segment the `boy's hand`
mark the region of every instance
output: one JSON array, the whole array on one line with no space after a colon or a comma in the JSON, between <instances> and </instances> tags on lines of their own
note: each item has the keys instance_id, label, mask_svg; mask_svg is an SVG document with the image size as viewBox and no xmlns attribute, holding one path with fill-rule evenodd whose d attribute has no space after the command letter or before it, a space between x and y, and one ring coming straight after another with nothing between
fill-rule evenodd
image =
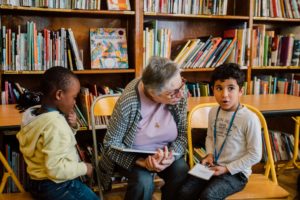
<instances>
[{"instance_id":1,"label":"boy's hand","mask_svg":"<svg viewBox=\"0 0 300 200\"><path fill-rule=\"evenodd\" d=\"M201 162L201 164L211 167L214 166L214 161L213 163L214 159L212 154L208 154Z\"/></svg>"},{"instance_id":2,"label":"boy's hand","mask_svg":"<svg viewBox=\"0 0 300 200\"><path fill-rule=\"evenodd\" d=\"M89 177L92 177L93 171L93 165L92 167L91 163L85 163L87 167L87 173L85 174Z\"/></svg>"},{"instance_id":3,"label":"boy's hand","mask_svg":"<svg viewBox=\"0 0 300 200\"><path fill-rule=\"evenodd\" d=\"M68 124L73 128L77 128L77 117L75 112L73 111L69 113L66 117Z\"/></svg>"},{"instance_id":4,"label":"boy's hand","mask_svg":"<svg viewBox=\"0 0 300 200\"><path fill-rule=\"evenodd\" d=\"M218 176L229 172L226 166L223 166L217 165L209 168L214 171L215 171L214 174L216 176Z\"/></svg>"}]
</instances>

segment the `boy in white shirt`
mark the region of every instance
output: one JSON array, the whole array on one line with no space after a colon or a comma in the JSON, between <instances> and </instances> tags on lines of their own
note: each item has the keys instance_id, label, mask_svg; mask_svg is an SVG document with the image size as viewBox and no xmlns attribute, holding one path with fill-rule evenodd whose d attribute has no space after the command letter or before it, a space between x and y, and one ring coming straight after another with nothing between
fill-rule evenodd
<instances>
[{"instance_id":1,"label":"boy in white shirt","mask_svg":"<svg viewBox=\"0 0 300 200\"><path fill-rule=\"evenodd\" d=\"M261 160L262 152L262 147L261 128L259 120L255 114L245 107L240 104L240 98L243 93L244 72L242 72L238 64L229 63L221 65L215 69L212 75L211 81L215 98L219 105L211 109L209 116L207 135L205 144L207 153L207 156L202 160L202 164L209 166L211 170L214 170L214 176L208 181L190 175L185 182L179 192L178 199L182 200L186 199L188 200L199 199L203 200L208 199L223 199L232 194L242 190L245 186L251 173L251 167Z\"/></svg>"}]
</instances>

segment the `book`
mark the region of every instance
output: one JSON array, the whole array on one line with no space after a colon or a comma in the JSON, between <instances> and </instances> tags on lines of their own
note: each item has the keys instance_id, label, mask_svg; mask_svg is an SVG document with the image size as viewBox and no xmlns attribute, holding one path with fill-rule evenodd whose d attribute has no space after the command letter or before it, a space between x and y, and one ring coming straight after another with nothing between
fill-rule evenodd
<instances>
[{"instance_id":1,"label":"book","mask_svg":"<svg viewBox=\"0 0 300 200\"><path fill-rule=\"evenodd\" d=\"M130 4L129 0L107 0L108 10L131 10L130 5Z\"/></svg>"},{"instance_id":2,"label":"book","mask_svg":"<svg viewBox=\"0 0 300 200\"><path fill-rule=\"evenodd\" d=\"M135 149L125 148L114 146L112 144L111 148L124 152L135 153L149 154L153 154L157 153L157 151L145 150ZM179 153L173 152L172 153L172 154L178 156L176 155L180 155Z\"/></svg>"},{"instance_id":3,"label":"book","mask_svg":"<svg viewBox=\"0 0 300 200\"><path fill-rule=\"evenodd\" d=\"M209 169L209 167L207 167L201 164L197 163L188 173L194 176L202 179L209 180L211 178L214 173L214 171Z\"/></svg>"},{"instance_id":4,"label":"book","mask_svg":"<svg viewBox=\"0 0 300 200\"><path fill-rule=\"evenodd\" d=\"M127 40L126 39L126 30L123 28L91 28L90 31L90 39L91 61L91 69L113 69L128 68Z\"/></svg>"}]
</instances>

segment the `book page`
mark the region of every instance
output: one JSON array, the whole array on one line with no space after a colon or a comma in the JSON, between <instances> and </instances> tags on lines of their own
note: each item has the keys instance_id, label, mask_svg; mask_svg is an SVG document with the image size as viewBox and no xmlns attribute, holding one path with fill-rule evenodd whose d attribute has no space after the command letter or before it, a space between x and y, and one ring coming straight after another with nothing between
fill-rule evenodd
<instances>
[{"instance_id":1,"label":"book page","mask_svg":"<svg viewBox=\"0 0 300 200\"><path fill-rule=\"evenodd\" d=\"M192 175L202 179L209 180L214 173L214 171L209 169L209 168L201 164L196 164L188 173Z\"/></svg>"}]
</instances>

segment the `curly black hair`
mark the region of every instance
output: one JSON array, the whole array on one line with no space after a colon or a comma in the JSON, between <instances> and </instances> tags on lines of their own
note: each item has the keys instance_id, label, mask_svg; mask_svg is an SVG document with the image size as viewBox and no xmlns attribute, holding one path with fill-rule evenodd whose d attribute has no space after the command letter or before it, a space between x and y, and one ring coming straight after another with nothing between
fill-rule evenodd
<instances>
[{"instance_id":1,"label":"curly black hair","mask_svg":"<svg viewBox=\"0 0 300 200\"><path fill-rule=\"evenodd\" d=\"M60 66L56 66L47 70L44 74L41 81L41 92L42 92L44 96L46 96L54 92L59 89L66 91L71 85L69 84L73 83L71 81L74 77L74 79L78 79L76 75L71 71L66 68Z\"/></svg>"},{"instance_id":2,"label":"curly black hair","mask_svg":"<svg viewBox=\"0 0 300 200\"><path fill-rule=\"evenodd\" d=\"M78 79L76 75L71 71L63 67L57 66L55 66L45 71L45 72L42 77L42 79L40 85L40 91L42 92L33 92L28 90L24 91L24 93L20 95L20 97L17 102L17 106L16 106L20 111L21 112L25 111L26 109L32 106L38 105L42 103L42 99L47 96L50 95L57 90L60 89L64 91L71 87L72 81L71 81L73 78Z\"/></svg>"},{"instance_id":3,"label":"curly black hair","mask_svg":"<svg viewBox=\"0 0 300 200\"><path fill-rule=\"evenodd\" d=\"M230 79L235 79L240 88L242 88L244 83L245 77L245 76L244 72L240 69L240 65L239 64L231 63L220 64L214 71L211 77L211 85L214 86L215 82L218 80L225 81L223 80Z\"/></svg>"}]
</instances>

